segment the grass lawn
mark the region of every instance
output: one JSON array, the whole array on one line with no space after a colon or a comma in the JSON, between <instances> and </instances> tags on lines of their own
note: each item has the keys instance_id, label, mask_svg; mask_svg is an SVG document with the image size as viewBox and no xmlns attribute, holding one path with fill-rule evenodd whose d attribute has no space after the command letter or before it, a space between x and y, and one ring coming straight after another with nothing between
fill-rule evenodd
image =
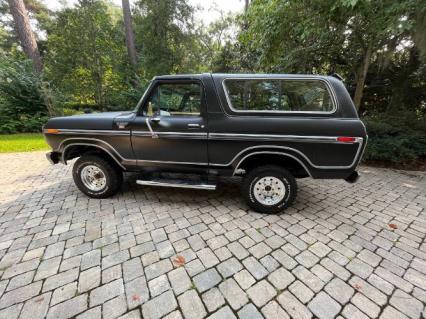
<instances>
[{"instance_id":1,"label":"grass lawn","mask_svg":"<svg viewBox=\"0 0 426 319\"><path fill-rule=\"evenodd\" d=\"M40 150L47 150L50 148L45 141L43 135L40 133L28 133L25 134L0 135L0 153L15 152L26 152Z\"/></svg>"}]
</instances>

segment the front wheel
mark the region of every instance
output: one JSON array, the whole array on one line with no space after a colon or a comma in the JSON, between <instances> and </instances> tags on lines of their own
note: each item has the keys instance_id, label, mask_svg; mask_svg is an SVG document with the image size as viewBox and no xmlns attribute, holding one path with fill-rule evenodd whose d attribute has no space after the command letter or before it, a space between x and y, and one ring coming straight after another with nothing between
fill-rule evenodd
<instances>
[{"instance_id":1,"label":"front wheel","mask_svg":"<svg viewBox=\"0 0 426 319\"><path fill-rule=\"evenodd\" d=\"M285 209L291 205L296 197L297 191L297 184L293 175L285 169L278 166L268 165L259 167L252 170L245 176L242 189L243 190L243 194L249 206L254 210L263 213L277 213Z\"/></svg>"},{"instance_id":2,"label":"front wheel","mask_svg":"<svg viewBox=\"0 0 426 319\"><path fill-rule=\"evenodd\" d=\"M73 178L76 185L83 193L93 198L106 198L116 194L121 187L123 180L123 175L120 169L110 162L99 156L93 155L84 155L75 162L73 169Z\"/></svg>"}]
</instances>

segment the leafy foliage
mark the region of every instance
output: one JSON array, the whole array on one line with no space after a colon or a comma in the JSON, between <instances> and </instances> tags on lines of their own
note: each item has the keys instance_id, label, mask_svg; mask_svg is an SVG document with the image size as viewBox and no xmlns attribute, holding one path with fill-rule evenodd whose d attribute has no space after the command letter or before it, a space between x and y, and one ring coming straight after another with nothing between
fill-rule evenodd
<instances>
[{"instance_id":1,"label":"leafy foliage","mask_svg":"<svg viewBox=\"0 0 426 319\"><path fill-rule=\"evenodd\" d=\"M19 62L14 62L4 58L0 63L0 133L29 132L40 131L42 126L46 121L48 116L48 112L42 92L43 88L42 82L38 75L33 71L31 61L27 60Z\"/></svg>"},{"instance_id":2,"label":"leafy foliage","mask_svg":"<svg viewBox=\"0 0 426 319\"><path fill-rule=\"evenodd\" d=\"M117 94L129 88L129 84L126 72L129 68L126 62L126 52L123 43L123 33L121 29L121 22L120 11L108 6L103 1L87 0L80 0L74 8L67 8L60 12L50 30L47 45L49 53L47 60L47 74L62 90L67 93L67 97L79 103L89 105L97 105L104 109L110 104Z\"/></svg>"},{"instance_id":3,"label":"leafy foliage","mask_svg":"<svg viewBox=\"0 0 426 319\"><path fill-rule=\"evenodd\" d=\"M136 8L134 16L136 27L135 29L137 49L141 52L141 70L143 78L151 78L156 75L196 71L192 64L194 54L193 49L195 39L192 32L193 26L192 16L193 14L193 8L188 4L186 0L141 0L136 2Z\"/></svg>"},{"instance_id":4,"label":"leafy foliage","mask_svg":"<svg viewBox=\"0 0 426 319\"><path fill-rule=\"evenodd\" d=\"M415 160L426 157L426 121L412 118L409 114L400 114L399 118L395 116L391 117L381 118L374 117L365 119L367 130L369 135L369 139L364 157L365 160L373 160L386 161L396 163L409 163Z\"/></svg>"}]
</instances>

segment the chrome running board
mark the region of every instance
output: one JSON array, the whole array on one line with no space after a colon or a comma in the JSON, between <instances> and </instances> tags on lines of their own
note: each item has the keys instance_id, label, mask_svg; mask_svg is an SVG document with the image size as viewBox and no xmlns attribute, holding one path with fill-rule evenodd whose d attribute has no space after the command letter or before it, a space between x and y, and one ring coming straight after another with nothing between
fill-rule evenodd
<instances>
[{"instance_id":1,"label":"chrome running board","mask_svg":"<svg viewBox=\"0 0 426 319\"><path fill-rule=\"evenodd\" d=\"M199 181L171 179L156 179L154 180L136 180L136 183L140 185L151 186L169 187L182 188L196 189L207 190L213 190L217 189L215 184L201 183Z\"/></svg>"}]
</instances>

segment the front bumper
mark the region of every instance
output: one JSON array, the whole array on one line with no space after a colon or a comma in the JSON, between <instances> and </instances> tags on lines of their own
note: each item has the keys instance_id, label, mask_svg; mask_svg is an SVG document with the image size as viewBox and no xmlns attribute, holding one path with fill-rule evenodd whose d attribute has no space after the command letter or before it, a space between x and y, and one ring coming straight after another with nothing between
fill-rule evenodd
<instances>
[{"instance_id":1,"label":"front bumper","mask_svg":"<svg viewBox=\"0 0 426 319\"><path fill-rule=\"evenodd\" d=\"M48 161L52 164L56 164L59 163L60 159L60 154L56 152L48 152L47 154L46 152L46 157Z\"/></svg>"},{"instance_id":2,"label":"front bumper","mask_svg":"<svg viewBox=\"0 0 426 319\"><path fill-rule=\"evenodd\" d=\"M353 183L357 182L360 176L358 172L356 171L355 171L351 173L352 174L348 176L345 180L346 181L349 183Z\"/></svg>"}]
</instances>

